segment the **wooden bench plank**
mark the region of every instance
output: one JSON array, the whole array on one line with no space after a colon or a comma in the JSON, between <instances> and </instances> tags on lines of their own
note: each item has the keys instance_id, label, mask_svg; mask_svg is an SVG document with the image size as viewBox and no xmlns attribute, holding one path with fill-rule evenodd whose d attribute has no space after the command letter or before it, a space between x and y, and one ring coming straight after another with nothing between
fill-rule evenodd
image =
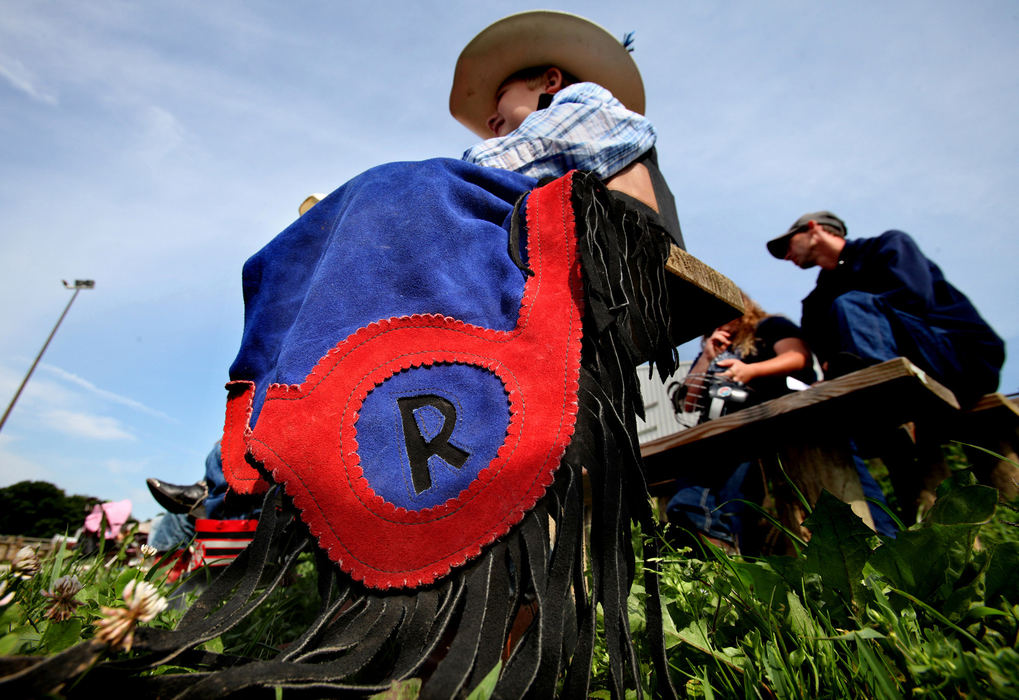
<instances>
[{"instance_id":1,"label":"wooden bench plank","mask_svg":"<svg viewBox=\"0 0 1019 700\"><path fill-rule=\"evenodd\" d=\"M676 245L672 245L665 267L667 272L670 307L673 311L673 343L678 345L703 335L743 314L742 299L738 288L734 282Z\"/></svg>"},{"instance_id":2,"label":"wooden bench plank","mask_svg":"<svg viewBox=\"0 0 1019 700\"><path fill-rule=\"evenodd\" d=\"M676 472L688 465L709 465L719 463L720 454L727 461L749 459L778 450L801 437L803 441L816 443L818 437L828 441L849 438L855 434L882 428L891 428L908 421L958 411L959 403L951 392L904 358L897 358L833 380L822 382L805 391L793 393L716 419L687 430L646 443L641 449L650 485L666 489Z\"/></svg>"},{"instance_id":3,"label":"wooden bench plank","mask_svg":"<svg viewBox=\"0 0 1019 700\"><path fill-rule=\"evenodd\" d=\"M990 413L1001 414L1001 418L1010 418L1014 420L1019 420L1019 396L1007 396L999 392L984 396L965 413L981 419L988 417Z\"/></svg>"}]
</instances>

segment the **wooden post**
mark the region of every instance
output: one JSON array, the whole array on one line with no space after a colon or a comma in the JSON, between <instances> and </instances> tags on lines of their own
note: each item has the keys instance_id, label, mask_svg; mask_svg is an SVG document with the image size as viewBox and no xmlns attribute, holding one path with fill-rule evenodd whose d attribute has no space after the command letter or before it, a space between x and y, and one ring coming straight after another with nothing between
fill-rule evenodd
<instances>
[{"instance_id":1,"label":"wooden post","mask_svg":"<svg viewBox=\"0 0 1019 700\"><path fill-rule=\"evenodd\" d=\"M816 503L823 489L850 505L853 511L871 530L876 528L864 495L852 453L848 446L809 444L798 444L783 447L779 452L780 463L786 475L811 505ZM809 532L801 526L806 514L799 500L792 491L791 487L778 475L775 481L782 494L778 500L780 507L780 519L785 526L809 540Z\"/></svg>"},{"instance_id":2,"label":"wooden post","mask_svg":"<svg viewBox=\"0 0 1019 700\"><path fill-rule=\"evenodd\" d=\"M962 442L992 451L996 456L967 447L967 453L981 480L997 488L1002 499L1009 502L1019 498L1019 456L1017 452L1019 448L1019 399L998 393L985 396L964 415L957 437Z\"/></svg>"}]
</instances>

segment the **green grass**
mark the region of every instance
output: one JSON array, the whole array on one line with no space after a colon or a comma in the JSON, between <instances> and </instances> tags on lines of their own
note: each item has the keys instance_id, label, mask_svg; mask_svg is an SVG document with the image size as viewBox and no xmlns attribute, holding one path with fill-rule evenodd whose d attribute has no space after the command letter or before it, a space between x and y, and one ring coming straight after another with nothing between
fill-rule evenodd
<instances>
[{"instance_id":1,"label":"green grass","mask_svg":"<svg viewBox=\"0 0 1019 700\"><path fill-rule=\"evenodd\" d=\"M127 552L123 548L107 552L102 549L95 557L79 558L61 546L53 555L43 559L38 572L31 576L19 575L12 569L0 577L0 603L0 656L25 655L45 655L55 653L94 636L97 622L104 617L103 608L126 607L121 597L127 584L132 580L150 582L167 595L174 588L166 583L167 569L159 567L155 558L136 566L129 566ZM53 591L61 577L73 577L82 588L71 597L73 612L68 619L53 619L49 614L54 602L43 593ZM181 616L181 611L168 609L160 612L150 624L166 628L174 626Z\"/></svg>"},{"instance_id":2,"label":"green grass","mask_svg":"<svg viewBox=\"0 0 1019 700\"><path fill-rule=\"evenodd\" d=\"M713 550L670 549L658 560L642 563L660 570L668 656L673 681L682 696L694 698L1019 698L1019 529L1015 510L997 503L997 491L978 485L966 469L960 467L941 488L937 504L926 517L893 540L876 536L842 503L824 494L807 521L813 538L795 557L738 558ZM59 549L33 576L19 578L13 570L0 576L0 655L48 655L93 637L104 608L124 607L122 592L130 580L153 582L166 597L174 592L159 561L130 565L123 550L82 561ZM205 645L210 650L251 657L270 657L299 634L315 611L318 598L311 554L304 556L297 567L297 574L239 627ZM638 647L646 696L653 697L654 679L644 644L643 591L639 574L630 598L630 621ZM53 601L44 595L64 576L75 576L82 585L68 620L47 617ZM592 697L607 697L607 653L596 649ZM180 619L181 611L167 608L146 624L170 629ZM387 697L414 698L420 685L415 681L396 687ZM480 699L489 696L494 674L471 696ZM107 657L125 652L107 649Z\"/></svg>"},{"instance_id":3,"label":"green grass","mask_svg":"<svg viewBox=\"0 0 1019 700\"><path fill-rule=\"evenodd\" d=\"M813 537L798 557L766 557L754 560L729 557L717 549L672 551L658 562L646 563L659 568L667 611L666 636L673 679L683 696L699 698L786 698L1019 697L1019 584L1019 530L1011 521L1015 511L997 505L997 491L977 484L966 470L960 470L940 489L938 502L924 521L891 539L877 537L844 504L825 494L807 521ZM973 546L979 534L983 549Z\"/></svg>"}]
</instances>

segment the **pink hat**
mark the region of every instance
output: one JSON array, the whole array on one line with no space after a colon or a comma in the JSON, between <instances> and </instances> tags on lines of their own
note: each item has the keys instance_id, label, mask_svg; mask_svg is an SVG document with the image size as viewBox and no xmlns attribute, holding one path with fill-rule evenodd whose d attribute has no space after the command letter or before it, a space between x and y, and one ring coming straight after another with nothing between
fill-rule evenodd
<instances>
[{"instance_id":1,"label":"pink hat","mask_svg":"<svg viewBox=\"0 0 1019 700\"><path fill-rule=\"evenodd\" d=\"M94 506L92 510L85 518L84 529L89 532L99 532L104 512L107 520L107 528L104 535L104 539L112 539L118 536L131 514L132 504L128 498L117 502L108 502Z\"/></svg>"}]
</instances>

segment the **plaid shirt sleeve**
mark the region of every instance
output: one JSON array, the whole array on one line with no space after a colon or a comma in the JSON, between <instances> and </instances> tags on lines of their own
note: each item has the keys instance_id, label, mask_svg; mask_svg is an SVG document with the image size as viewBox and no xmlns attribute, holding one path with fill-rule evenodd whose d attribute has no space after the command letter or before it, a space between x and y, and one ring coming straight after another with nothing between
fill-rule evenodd
<instances>
[{"instance_id":1,"label":"plaid shirt sleeve","mask_svg":"<svg viewBox=\"0 0 1019 700\"><path fill-rule=\"evenodd\" d=\"M546 176L559 177L573 169L594 171L603 179L611 177L655 145L656 137L655 129L646 118L628 110L604 88L593 83L577 83L556 93L549 108L531 113L516 130L503 137L489 139L469 148L461 159L478 165L515 171L539 179Z\"/></svg>"}]
</instances>

